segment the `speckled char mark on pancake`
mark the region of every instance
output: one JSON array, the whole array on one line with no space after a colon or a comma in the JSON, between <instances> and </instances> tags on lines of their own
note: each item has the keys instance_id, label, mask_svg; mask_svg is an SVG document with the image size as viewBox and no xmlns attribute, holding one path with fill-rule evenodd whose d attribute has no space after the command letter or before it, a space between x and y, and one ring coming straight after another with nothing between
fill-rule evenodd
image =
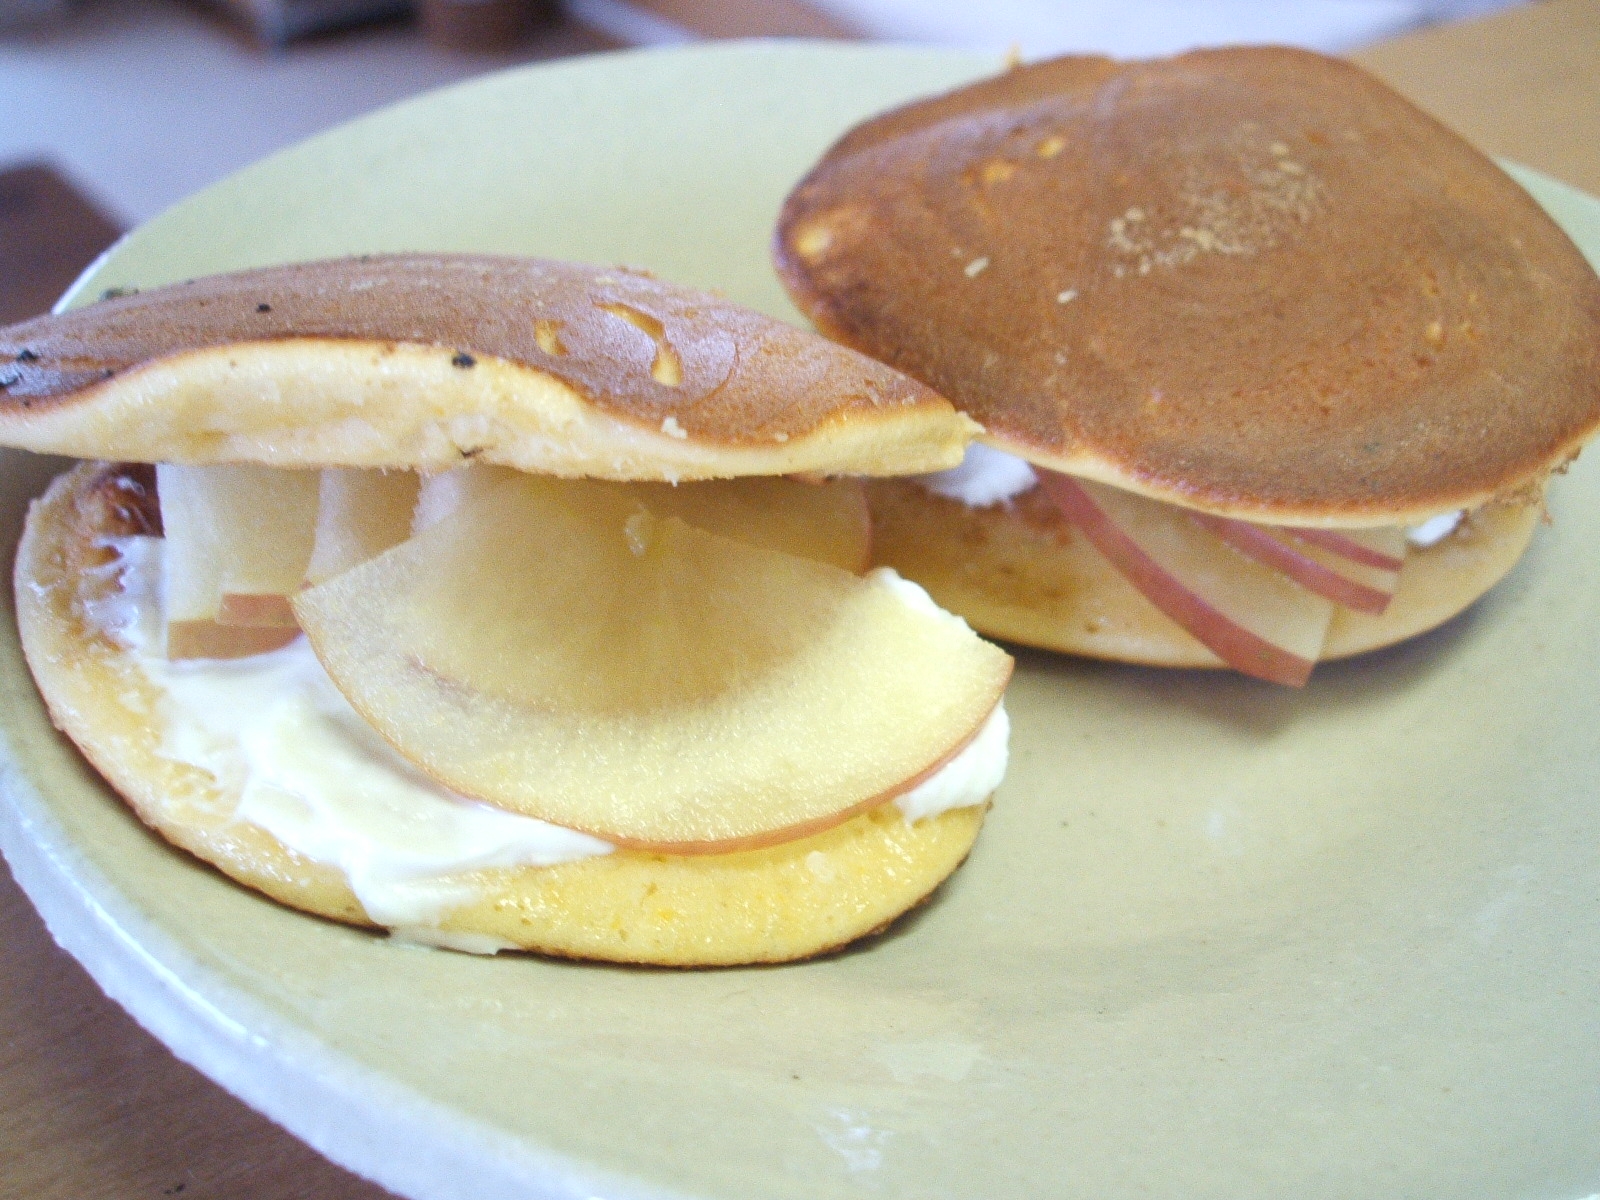
<instances>
[{"instance_id":1,"label":"speckled char mark on pancake","mask_svg":"<svg viewBox=\"0 0 1600 1200\"><path fill-rule=\"evenodd\" d=\"M1202 51L1148 63L1072 57L1034 65L873 118L841 139L787 199L775 237L779 272L798 303L824 332L922 379L982 422L991 441L1043 465L1227 516L1335 526L1409 523L1537 486L1600 426L1600 282L1568 238L1516 184L1465 142L1354 66L1301 51L1257 48Z\"/></svg>"},{"instance_id":2,"label":"speckled char mark on pancake","mask_svg":"<svg viewBox=\"0 0 1600 1200\"><path fill-rule=\"evenodd\" d=\"M708 294L658 281L640 272L537 260L461 255L402 255L306 263L219 276L108 301L0 330L0 442L31 449L131 461L258 461L272 465L448 468L470 458L559 475L666 480L814 471L890 474L955 465L976 426L930 390L858 354Z\"/></svg>"}]
</instances>

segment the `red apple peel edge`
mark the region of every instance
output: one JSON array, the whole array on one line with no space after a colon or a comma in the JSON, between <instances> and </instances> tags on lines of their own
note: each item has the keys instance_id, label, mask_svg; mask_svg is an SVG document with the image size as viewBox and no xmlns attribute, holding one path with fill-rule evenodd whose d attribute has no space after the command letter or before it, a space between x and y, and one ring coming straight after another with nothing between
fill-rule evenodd
<instances>
[{"instance_id":1,"label":"red apple peel edge","mask_svg":"<svg viewBox=\"0 0 1600 1200\"><path fill-rule=\"evenodd\" d=\"M1396 557L1381 550L1363 543L1346 534L1336 530L1298 527L1285 527L1283 531L1300 540L1322 548L1358 564L1390 571L1398 571L1404 566L1404 557Z\"/></svg>"},{"instance_id":2,"label":"red apple peel edge","mask_svg":"<svg viewBox=\"0 0 1600 1200\"><path fill-rule=\"evenodd\" d=\"M1197 594L1155 561L1138 543L1111 520L1075 479L1056 473L1038 469L1039 480L1054 504L1088 539L1151 603L1235 670L1257 679L1295 687L1305 686L1315 663L1264 639L1241 626Z\"/></svg>"},{"instance_id":3,"label":"red apple peel edge","mask_svg":"<svg viewBox=\"0 0 1600 1200\"><path fill-rule=\"evenodd\" d=\"M1386 610L1393 594L1351 579L1298 551L1265 529L1246 522L1194 511L1189 516L1223 541L1309 590L1349 609L1379 616Z\"/></svg>"}]
</instances>

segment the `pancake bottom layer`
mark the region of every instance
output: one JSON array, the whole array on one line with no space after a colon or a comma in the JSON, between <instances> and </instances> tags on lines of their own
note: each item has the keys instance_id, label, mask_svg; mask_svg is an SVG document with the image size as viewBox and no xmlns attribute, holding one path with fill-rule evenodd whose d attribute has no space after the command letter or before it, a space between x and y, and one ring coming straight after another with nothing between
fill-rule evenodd
<instances>
[{"instance_id":1,"label":"pancake bottom layer","mask_svg":"<svg viewBox=\"0 0 1600 1200\"><path fill-rule=\"evenodd\" d=\"M1220 667L1226 665L1196 639L1165 616L1079 534L1036 487L1008 503L976 509L903 479L870 482L875 565L890 566L923 586L939 605L966 618L980 633L1020 644L1114 661L1174 667ZM1525 550L1542 510L1538 504L1495 504L1474 512L1457 531L1432 547L1410 551L1397 594L1381 617L1336 609L1321 659L1337 659L1390 645L1437 626L1467 607L1509 571Z\"/></svg>"},{"instance_id":2,"label":"pancake bottom layer","mask_svg":"<svg viewBox=\"0 0 1600 1200\"><path fill-rule=\"evenodd\" d=\"M910 825L891 803L819 835L755 852L686 858L623 851L548 867L481 870L465 877L477 886L477 898L448 912L434 930L414 931L427 939L476 949L517 948L565 957L674 966L704 966L789 961L823 953L879 930L924 899L963 861L979 833L986 806L962 808ZM118 583L103 567L117 555L103 540L150 532L154 518L129 469L85 463L59 479L31 511L16 565L17 610L24 650L53 719L142 819L168 841L286 905L355 925L373 925L339 870L303 857L260 828L235 818L238 800L209 773L162 755L161 697L127 651L95 628L85 607Z\"/></svg>"}]
</instances>

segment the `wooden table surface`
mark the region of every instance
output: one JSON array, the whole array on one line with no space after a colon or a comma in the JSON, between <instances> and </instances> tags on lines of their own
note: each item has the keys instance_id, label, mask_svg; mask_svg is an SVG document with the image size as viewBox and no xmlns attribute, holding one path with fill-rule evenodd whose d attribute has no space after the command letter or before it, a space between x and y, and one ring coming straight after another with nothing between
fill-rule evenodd
<instances>
[{"instance_id":1,"label":"wooden table surface","mask_svg":"<svg viewBox=\"0 0 1600 1200\"><path fill-rule=\"evenodd\" d=\"M9 876L0 870L0 1197L36 1200L88 1200L167 1196L240 1200L374 1200L388 1193L335 1167L175 1059L102 994L75 963L55 947ZM1428 30L1368 49L1353 57L1483 147L1600 194L1600 0L1546 0L1478 21ZM730 23L734 0L714 5L722 31L759 32L757 5L748 0L744 18ZM786 3L780 10L791 24L797 7Z\"/></svg>"}]
</instances>

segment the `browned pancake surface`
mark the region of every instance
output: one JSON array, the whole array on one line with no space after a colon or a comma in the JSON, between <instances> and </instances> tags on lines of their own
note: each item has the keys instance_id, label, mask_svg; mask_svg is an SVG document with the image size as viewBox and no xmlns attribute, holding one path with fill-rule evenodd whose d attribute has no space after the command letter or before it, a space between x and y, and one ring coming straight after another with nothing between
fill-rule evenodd
<instances>
[{"instance_id":1,"label":"browned pancake surface","mask_svg":"<svg viewBox=\"0 0 1600 1200\"><path fill-rule=\"evenodd\" d=\"M1157 496L1244 517L1360 524L1407 520L1516 491L1568 458L1600 422L1600 283L1570 241L1520 188L1477 151L1356 67L1307 52L1262 48L1203 51L1149 63L1075 57L1038 64L880 116L846 135L787 199L775 240L784 282L822 330L927 382L985 424L991 440L1034 460Z\"/></svg>"},{"instance_id":2,"label":"browned pancake surface","mask_svg":"<svg viewBox=\"0 0 1600 1200\"><path fill-rule=\"evenodd\" d=\"M942 398L879 363L717 297L665 283L642 273L541 260L462 255L401 255L299 264L224 275L110 300L0 330L0 441L107 457L195 459L201 452L188 443L162 454L104 421L95 431L107 442L86 449L75 442L95 439L63 418L63 410L108 406L119 390L169 388L153 368L226 379L229 365L254 371L262 350L278 348L284 369L310 370L350 347L369 354L360 365L369 376L411 381L434 369L434 382L411 386L438 395L439 420L511 421L504 412L523 378L534 388L549 380L589 413L648 438L676 440L688 449L754 451L779 460L807 441L841 443L841 470L872 470L872 453L859 448L877 437L887 448L880 466L895 471L897 454L952 458L971 429ZM551 441L564 417L545 399L539 436ZM761 463L747 456L702 473L760 473ZM277 401L270 364L254 379L264 407ZM374 462L363 444L347 456L353 465L449 465L432 462ZM205 351L250 353L248 365L220 364ZM235 432L236 413L218 416L218 436ZM314 418L330 426L353 413L318 411ZM528 452L499 459L525 466ZM471 390L472 373L494 381ZM60 431L61 444L32 445ZM627 433L611 438L627 454Z\"/></svg>"}]
</instances>

